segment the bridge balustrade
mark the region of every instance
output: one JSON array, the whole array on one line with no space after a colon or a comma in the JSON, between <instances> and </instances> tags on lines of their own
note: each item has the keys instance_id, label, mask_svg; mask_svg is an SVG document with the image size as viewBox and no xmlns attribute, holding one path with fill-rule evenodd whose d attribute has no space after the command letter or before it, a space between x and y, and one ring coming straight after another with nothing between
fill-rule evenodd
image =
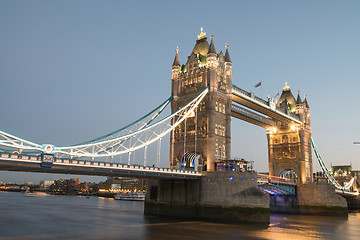
<instances>
[{"instance_id":1,"label":"bridge balustrade","mask_svg":"<svg viewBox=\"0 0 360 240\"><path fill-rule=\"evenodd\" d=\"M233 84L232 91L241 96L242 95L252 99L253 101L259 103L257 104L263 105L267 107L270 107L270 105L269 101L267 101L258 97L253 93L252 92L248 92L234 85ZM285 110L279 107L277 107L273 110L276 112L276 111L286 115L294 119L299 120L299 116L298 116L295 114Z\"/></svg>"},{"instance_id":2,"label":"bridge balustrade","mask_svg":"<svg viewBox=\"0 0 360 240\"><path fill-rule=\"evenodd\" d=\"M141 176L147 176L142 174L147 174L152 177L156 176L161 177L173 177L190 178L194 179L194 176L197 180L200 176L200 173L195 171L181 169L163 168L146 166L136 165L132 165L113 163L100 162L83 160L74 160L66 158L60 158L54 157L52 163L52 164L60 166L66 165L70 167L71 166L82 166L88 168L104 168L118 170L124 170L128 169L137 172L141 172ZM4 160L23 161L38 163L42 164L43 159L41 155L35 156L18 154L0 153L0 157ZM162 173L171 174L169 175L162 175ZM89 169L90 172L94 171ZM48 167L49 170L52 167ZM174 173L176 175L170 175ZM186 174L184 176L180 174Z\"/></svg>"}]
</instances>

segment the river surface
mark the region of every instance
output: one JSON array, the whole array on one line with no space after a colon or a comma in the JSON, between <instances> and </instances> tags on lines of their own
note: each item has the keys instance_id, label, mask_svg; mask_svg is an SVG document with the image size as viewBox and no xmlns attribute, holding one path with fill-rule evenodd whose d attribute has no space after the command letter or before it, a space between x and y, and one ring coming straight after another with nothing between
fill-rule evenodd
<instances>
[{"instance_id":1,"label":"river surface","mask_svg":"<svg viewBox=\"0 0 360 240\"><path fill-rule=\"evenodd\" d=\"M350 213L348 218L340 217L287 215L272 215L270 225L266 226L248 225L235 225L163 218L143 215L143 202L125 201L94 197L58 196L27 196L23 193L0 192L0 239L22 239L26 240L51 239L104 239L108 240L115 239L154 239L182 240L189 239L198 240L203 239L208 240L217 239L339 239L344 240L349 239L360 240L360 213Z\"/></svg>"}]
</instances>

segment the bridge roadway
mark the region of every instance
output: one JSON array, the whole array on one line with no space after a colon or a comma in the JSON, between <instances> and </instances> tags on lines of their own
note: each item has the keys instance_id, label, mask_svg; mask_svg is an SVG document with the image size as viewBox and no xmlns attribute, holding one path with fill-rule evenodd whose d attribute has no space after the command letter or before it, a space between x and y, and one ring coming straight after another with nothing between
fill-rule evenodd
<instances>
[{"instance_id":1,"label":"bridge roadway","mask_svg":"<svg viewBox=\"0 0 360 240\"><path fill-rule=\"evenodd\" d=\"M51 173L68 174L87 175L110 176L142 178L185 179L200 179L202 173L193 171L175 169L152 167L148 167L136 165L131 165L115 163L81 160L77 160L61 158L56 158L51 162L44 162L41 155L37 156L24 155L18 154L0 153L0 170L11 171L34 172L42 172Z\"/></svg>"},{"instance_id":2,"label":"bridge roadway","mask_svg":"<svg viewBox=\"0 0 360 240\"><path fill-rule=\"evenodd\" d=\"M142 178L171 179L184 179L195 180L201 178L201 172L175 169L152 167L147 167L136 165L129 165L125 164L104 162L84 160L78 160L62 158L56 158L51 162L44 161L42 155L28 155L4 153L0 153L0 170L10 171L33 172L53 173L64 174L88 175L125 177ZM283 181L279 181L268 176L259 174L257 181L260 188L271 195L296 195L296 184Z\"/></svg>"}]
</instances>

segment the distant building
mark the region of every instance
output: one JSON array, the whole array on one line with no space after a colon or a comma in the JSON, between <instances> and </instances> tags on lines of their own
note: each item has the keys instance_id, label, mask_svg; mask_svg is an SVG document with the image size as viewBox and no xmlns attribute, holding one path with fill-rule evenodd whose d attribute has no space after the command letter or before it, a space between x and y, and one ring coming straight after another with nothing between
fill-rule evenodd
<instances>
[{"instance_id":1,"label":"distant building","mask_svg":"<svg viewBox=\"0 0 360 240\"><path fill-rule=\"evenodd\" d=\"M54 181L42 180L41 180L39 184L39 189L42 190L48 190L53 183L54 185Z\"/></svg>"},{"instance_id":2,"label":"distant building","mask_svg":"<svg viewBox=\"0 0 360 240\"><path fill-rule=\"evenodd\" d=\"M344 186L354 178L354 182L353 186L351 190L355 190L360 188L360 172L359 170L355 170L353 169L351 164L347 165L332 165L329 171L330 171L331 174L340 185ZM318 173L314 173L314 181L317 182L328 182L328 180L326 176L323 172L316 172Z\"/></svg>"},{"instance_id":3,"label":"distant building","mask_svg":"<svg viewBox=\"0 0 360 240\"><path fill-rule=\"evenodd\" d=\"M79 192L80 190L80 179L69 179L63 180L65 179L60 179L53 182L55 183L50 186L50 190L54 192L72 193Z\"/></svg>"},{"instance_id":4,"label":"distant building","mask_svg":"<svg viewBox=\"0 0 360 240\"><path fill-rule=\"evenodd\" d=\"M68 183L67 192L71 192L71 193L80 191L80 179L72 179L68 180Z\"/></svg>"},{"instance_id":5,"label":"distant building","mask_svg":"<svg viewBox=\"0 0 360 240\"><path fill-rule=\"evenodd\" d=\"M110 177L105 181L104 185L104 189L114 191L142 191L146 190L146 180L126 177Z\"/></svg>"}]
</instances>

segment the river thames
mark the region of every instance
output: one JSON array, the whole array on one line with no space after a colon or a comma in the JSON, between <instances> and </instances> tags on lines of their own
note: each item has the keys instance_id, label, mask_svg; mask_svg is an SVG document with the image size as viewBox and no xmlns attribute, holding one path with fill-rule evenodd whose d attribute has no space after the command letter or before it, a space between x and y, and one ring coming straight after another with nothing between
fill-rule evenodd
<instances>
[{"instance_id":1,"label":"river thames","mask_svg":"<svg viewBox=\"0 0 360 240\"><path fill-rule=\"evenodd\" d=\"M360 239L360 212L350 213L348 218L338 217L291 215L272 215L270 225L266 226L248 225L233 225L217 223L211 223L200 221L189 221L181 219L171 219L143 215L143 202L125 201L94 197L60 196L27 196L23 193L0 192L0 239L22 239L26 240L39 239L158 239L197 239L292 239Z\"/></svg>"}]
</instances>

